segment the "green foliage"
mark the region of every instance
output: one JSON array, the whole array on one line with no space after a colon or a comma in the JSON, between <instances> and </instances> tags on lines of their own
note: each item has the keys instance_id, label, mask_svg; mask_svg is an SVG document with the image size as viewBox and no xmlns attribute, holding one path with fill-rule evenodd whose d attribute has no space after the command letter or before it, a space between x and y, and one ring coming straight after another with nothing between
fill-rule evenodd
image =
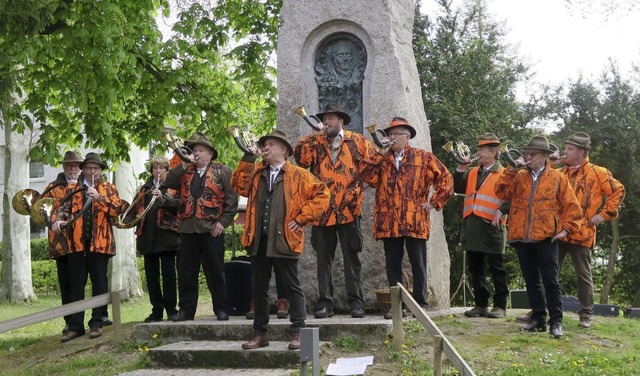
<instances>
[{"instance_id":1,"label":"green foliage","mask_svg":"<svg viewBox=\"0 0 640 376\"><path fill-rule=\"evenodd\" d=\"M363 343L358 337L351 335L341 335L334 340L332 344L343 352L347 353L351 353L359 351L367 348L367 344Z\"/></svg>"},{"instance_id":2,"label":"green foliage","mask_svg":"<svg viewBox=\"0 0 640 376\"><path fill-rule=\"evenodd\" d=\"M57 270L55 261L48 260L46 261L32 261L32 283L34 291L41 293L54 293L59 294L59 289L57 277Z\"/></svg>"},{"instance_id":3,"label":"green foliage","mask_svg":"<svg viewBox=\"0 0 640 376\"><path fill-rule=\"evenodd\" d=\"M20 3L1 1L0 8L0 71L3 82L0 95L4 98L14 91L24 100L3 105L3 112L18 131L32 129L37 121L42 131L36 145L31 151L31 158L52 164L59 160L60 145L102 149L108 161L127 160L130 143L144 147L157 140L166 125L176 128L178 135L184 138L197 129L209 135L220 152L220 160L225 163L237 160L239 153L224 130L230 125L253 124L259 134L269 131L275 124L275 70L270 56L275 49L280 0L264 2L222 1L211 4L194 1L179 2L171 36L164 38L156 23L156 15L170 16L169 2L119 0L104 2L77 0L66 2L27 0ZM21 114L31 112L33 118Z\"/></svg>"},{"instance_id":4,"label":"green foliage","mask_svg":"<svg viewBox=\"0 0 640 376\"><path fill-rule=\"evenodd\" d=\"M37 261L50 260L50 257L48 249L49 248L48 239L45 237L41 238L31 238L31 261Z\"/></svg>"}]
</instances>

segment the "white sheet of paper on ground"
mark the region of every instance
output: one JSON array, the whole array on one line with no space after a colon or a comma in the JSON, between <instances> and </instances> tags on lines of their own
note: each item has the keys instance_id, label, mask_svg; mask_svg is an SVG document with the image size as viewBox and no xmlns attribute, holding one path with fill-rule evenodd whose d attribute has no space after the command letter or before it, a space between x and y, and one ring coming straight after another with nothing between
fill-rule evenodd
<instances>
[{"instance_id":1,"label":"white sheet of paper on ground","mask_svg":"<svg viewBox=\"0 0 640 376\"><path fill-rule=\"evenodd\" d=\"M343 365L331 363L328 367L326 371L326 376L343 376L362 375L365 373L367 365L366 364L348 365Z\"/></svg>"},{"instance_id":2,"label":"white sheet of paper on ground","mask_svg":"<svg viewBox=\"0 0 640 376\"><path fill-rule=\"evenodd\" d=\"M336 359L336 364L341 365L360 365L358 364L372 365L374 356L366 356L364 357L340 358Z\"/></svg>"}]
</instances>

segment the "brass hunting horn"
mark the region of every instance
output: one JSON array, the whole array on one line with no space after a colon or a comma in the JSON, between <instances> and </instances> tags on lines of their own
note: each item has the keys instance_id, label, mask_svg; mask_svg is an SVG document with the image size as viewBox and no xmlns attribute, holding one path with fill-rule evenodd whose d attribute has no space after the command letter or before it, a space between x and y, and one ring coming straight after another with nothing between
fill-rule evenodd
<instances>
[{"instance_id":1,"label":"brass hunting horn","mask_svg":"<svg viewBox=\"0 0 640 376\"><path fill-rule=\"evenodd\" d=\"M156 196L152 196L151 200L141 213L137 215L134 219L128 222L125 222L128 215L131 209L136 207L140 200L144 199L145 197L150 191L143 192L143 187L145 186L141 186L136 193L135 198L125 211L117 217L112 220L112 225L120 229L128 229L133 227L139 223L149 211L153 206L157 198Z\"/></svg>"},{"instance_id":2,"label":"brass hunting horn","mask_svg":"<svg viewBox=\"0 0 640 376\"><path fill-rule=\"evenodd\" d=\"M182 140L175 136L173 134L170 130L165 130L162 134L160 139L164 142L179 156L181 160L187 163L192 163L192 161L188 158L187 154L191 154L192 154L192 150L189 147L185 146ZM187 153L185 155L185 150Z\"/></svg>"},{"instance_id":3,"label":"brass hunting horn","mask_svg":"<svg viewBox=\"0 0 640 376\"><path fill-rule=\"evenodd\" d=\"M313 115L307 115L307 114L304 108L304 105L299 105L292 111L296 114L302 117L309 126L313 129L317 131L321 130L320 129L318 125L322 122L317 116ZM314 122L311 121L313 120Z\"/></svg>"},{"instance_id":4,"label":"brass hunting horn","mask_svg":"<svg viewBox=\"0 0 640 376\"><path fill-rule=\"evenodd\" d=\"M394 142L391 142L387 144L386 145L381 142L379 136L378 138L378 133L380 133L381 134L383 138L389 136L381 129L376 129L376 124L372 124L366 127L366 128L369 132L371 135L374 142L379 148L383 149L389 145L393 143Z\"/></svg>"},{"instance_id":5,"label":"brass hunting horn","mask_svg":"<svg viewBox=\"0 0 640 376\"><path fill-rule=\"evenodd\" d=\"M471 157L471 153L469 147L461 141L452 142L454 141L449 141L441 147L457 162L460 164L465 164L472 163L478 160L478 156Z\"/></svg>"},{"instance_id":6,"label":"brass hunting horn","mask_svg":"<svg viewBox=\"0 0 640 376\"><path fill-rule=\"evenodd\" d=\"M253 154L248 147L251 146L259 146L257 137L248 130L246 129L240 129L239 126L232 126L227 128L227 132L232 136L237 146L245 153L249 154Z\"/></svg>"}]
</instances>

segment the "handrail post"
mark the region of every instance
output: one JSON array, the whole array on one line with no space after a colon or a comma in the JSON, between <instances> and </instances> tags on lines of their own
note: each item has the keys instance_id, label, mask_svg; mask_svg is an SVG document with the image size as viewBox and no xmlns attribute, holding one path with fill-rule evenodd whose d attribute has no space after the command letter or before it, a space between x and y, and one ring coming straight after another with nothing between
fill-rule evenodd
<instances>
[{"instance_id":1,"label":"handrail post","mask_svg":"<svg viewBox=\"0 0 640 376\"><path fill-rule=\"evenodd\" d=\"M434 350L433 357L434 369L433 376L442 376L442 361L443 341L443 337L439 335L434 335Z\"/></svg>"},{"instance_id":2,"label":"handrail post","mask_svg":"<svg viewBox=\"0 0 640 376\"><path fill-rule=\"evenodd\" d=\"M404 342L404 332L402 322L403 321L402 314L402 305L401 292L399 287L395 286L390 288L390 289L392 320L393 344L393 349L396 351L400 351Z\"/></svg>"},{"instance_id":3,"label":"handrail post","mask_svg":"<svg viewBox=\"0 0 640 376\"><path fill-rule=\"evenodd\" d=\"M113 292L112 290L111 294L112 316L113 316L114 330L117 343L118 342L122 341L123 336L123 332L121 322L121 306L120 295L119 291Z\"/></svg>"}]
</instances>

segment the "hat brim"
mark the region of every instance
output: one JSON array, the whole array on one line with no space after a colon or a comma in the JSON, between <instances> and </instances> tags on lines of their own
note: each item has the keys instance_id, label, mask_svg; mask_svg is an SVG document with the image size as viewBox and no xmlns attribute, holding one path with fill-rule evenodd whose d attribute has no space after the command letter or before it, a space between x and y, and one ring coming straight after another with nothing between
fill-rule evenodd
<instances>
[{"instance_id":1,"label":"hat brim","mask_svg":"<svg viewBox=\"0 0 640 376\"><path fill-rule=\"evenodd\" d=\"M292 147L287 140L284 139L276 136L271 135L268 135L260 137L258 141L261 146L265 143L267 139L274 139L286 145L287 149L289 153L289 157L293 155L293 149Z\"/></svg>"},{"instance_id":2,"label":"hat brim","mask_svg":"<svg viewBox=\"0 0 640 376\"><path fill-rule=\"evenodd\" d=\"M64 159L61 163L63 164L70 163L81 163L81 164L85 161L82 159L77 159L75 160L70 160L64 161Z\"/></svg>"},{"instance_id":3,"label":"hat brim","mask_svg":"<svg viewBox=\"0 0 640 376\"><path fill-rule=\"evenodd\" d=\"M200 145L208 147L211 151L212 149L212 161L216 160L218 156L218 153L216 149L211 145L206 143L200 142L185 142L184 145L192 150L195 145Z\"/></svg>"},{"instance_id":4,"label":"hat brim","mask_svg":"<svg viewBox=\"0 0 640 376\"><path fill-rule=\"evenodd\" d=\"M322 112L315 115L317 117L321 120L323 120L323 116L327 114L335 114L339 116L343 119L344 125L346 125L350 123L351 122L351 118L347 113L339 111L324 111L326 112Z\"/></svg>"},{"instance_id":5,"label":"hat brim","mask_svg":"<svg viewBox=\"0 0 640 376\"><path fill-rule=\"evenodd\" d=\"M476 145L476 149L477 148L485 146L495 147L500 145L500 142L498 141L488 141L484 143L479 143Z\"/></svg>"},{"instance_id":6,"label":"hat brim","mask_svg":"<svg viewBox=\"0 0 640 376\"><path fill-rule=\"evenodd\" d=\"M82 161L79 166L81 170L85 168L83 167L87 164L91 163L95 164L100 165L103 170L107 169L109 167L105 164L100 162L94 161ZM64 162L67 163L69 162Z\"/></svg>"},{"instance_id":7,"label":"hat brim","mask_svg":"<svg viewBox=\"0 0 640 376\"><path fill-rule=\"evenodd\" d=\"M391 127L386 128L383 130L385 134L387 134L388 135L390 130L393 129L401 127L407 128L410 132L410 139L413 139L416 135L417 134L416 131L411 125L407 124L401 124L403 125L398 125Z\"/></svg>"},{"instance_id":8,"label":"hat brim","mask_svg":"<svg viewBox=\"0 0 640 376\"><path fill-rule=\"evenodd\" d=\"M527 150L538 150L550 153L553 153L554 151L554 150L547 148L538 147L532 146L526 146L525 148L524 146L523 152Z\"/></svg>"},{"instance_id":9,"label":"hat brim","mask_svg":"<svg viewBox=\"0 0 640 376\"><path fill-rule=\"evenodd\" d=\"M587 150L588 148L585 147L585 146L571 140L567 140L563 142L566 144L571 144L580 148Z\"/></svg>"}]
</instances>

